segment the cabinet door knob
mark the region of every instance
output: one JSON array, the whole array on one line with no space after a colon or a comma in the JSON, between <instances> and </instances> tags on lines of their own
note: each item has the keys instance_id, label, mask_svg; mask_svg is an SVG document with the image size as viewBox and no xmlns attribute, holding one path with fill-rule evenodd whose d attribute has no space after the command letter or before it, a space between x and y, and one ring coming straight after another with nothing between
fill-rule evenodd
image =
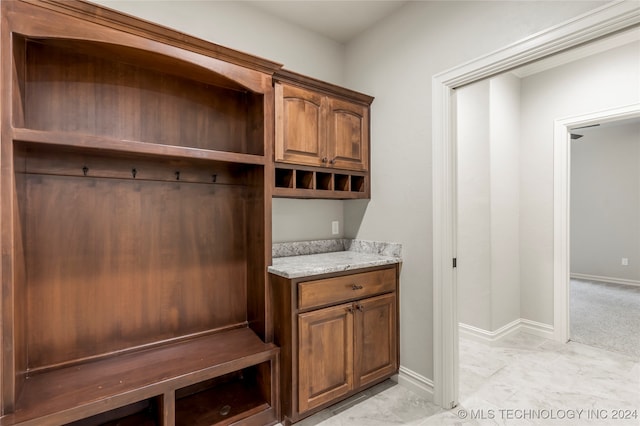
<instances>
[{"instance_id":1,"label":"cabinet door knob","mask_svg":"<svg viewBox=\"0 0 640 426\"><path fill-rule=\"evenodd\" d=\"M347 312L349 313L353 313L354 311L353 306L350 306L346 308Z\"/></svg>"},{"instance_id":2,"label":"cabinet door knob","mask_svg":"<svg viewBox=\"0 0 640 426\"><path fill-rule=\"evenodd\" d=\"M364 307L360 304L356 304L356 306L357 310L362 311L360 312L364 311Z\"/></svg>"},{"instance_id":3,"label":"cabinet door knob","mask_svg":"<svg viewBox=\"0 0 640 426\"><path fill-rule=\"evenodd\" d=\"M359 290L363 288L363 286L361 285L352 284L352 290Z\"/></svg>"},{"instance_id":4,"label":"cabinet door knob","mask_svg":"<svg viewBox=\"0 0 640 426\"><path fill-rule=\"evenodd\" d=\"M334 164L335 162L335 158L331 159L329 162L330 164Z\"/></svg>"},{"instance_id":5,"label":"cabinet door knob","mask_svg":"<svg viewBox=\"0 0 640 426\"><path fill-rule=\"evenodd\" d=\"M327 163L328 159L327 157L322 157L321 161L323 162L321 163Z\"/></svg>"}]
</instances>

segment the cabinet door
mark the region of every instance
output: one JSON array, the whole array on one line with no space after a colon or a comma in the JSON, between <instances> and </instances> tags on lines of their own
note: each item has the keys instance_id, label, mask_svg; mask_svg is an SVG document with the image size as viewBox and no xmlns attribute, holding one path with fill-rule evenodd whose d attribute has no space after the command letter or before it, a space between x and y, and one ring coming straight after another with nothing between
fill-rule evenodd
<instances>
[{"instance_id":1,"label":"cabinet door","mask_svg":"<svg viewBox=\"0 0 640 426\"><path fill-rule=\"evenodd\" d=\"M396 307L396 292L384 295L370 298L356 302L355 327L355 383L356 387L362 386L394 373L398 367Z\"/></svg>"},{"instance_id":2,"label":"cabinet door","mask_svg":"<svg viewBox=\"0 0 640 426\"><path fill-rule=\"evenodd\" d=\"M369 108L362 105L328 97L328 123L327 148L328 164L336 168L354 170L368 170L369 150Z\"/></svg>"},{"instance_id":3,"label":"cabinet door","mask_svg":"<svg viewBox=\"0 0 640 426\"><path fill-rule=\"evenodd\" d=\"M317 93L296 87L276 83L275 89L276 103L275 154L275 161L314 166L321 166L327 163L325 142L326 136L326 129L323 104L327 101L323 96Z\"/></svg>"},{"instance_id":4,"label":"cabinet door","mask_svg":"<svg viewBox=\"0 0 640 426\"><path fill-rule=\"evenodd\" d=\"M349 303L305 313L298 315L299 350L298 381L298 411L301 413L346 394L353 388L353 304Z\"/></svg>"}]
</instances>

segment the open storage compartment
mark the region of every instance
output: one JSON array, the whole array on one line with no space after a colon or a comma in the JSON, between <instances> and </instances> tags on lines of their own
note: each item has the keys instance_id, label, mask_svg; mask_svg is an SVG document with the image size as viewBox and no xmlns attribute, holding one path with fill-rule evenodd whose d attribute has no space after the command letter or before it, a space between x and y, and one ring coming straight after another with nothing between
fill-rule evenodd
<instances>
[{"instance_id":1,"label":"open storage compartment","mask_svg":"<svg viewBox=\"0 0 640 426\"><path fill-rule=\"evenodd\" d=\"M316 190L333 190L333 175L330 173L316 172Z\"/></svg>"},{"instance_id":2,"label":"open storage compartment","mask_svg":"<svg viewBox=\"0 0 640 426\"><path fill-rule=\"evenodd\" d=\"M370 197L369 182L369 175L365 172L360 172L340 170L333 170L326 168L316 168L304 166L295 166L278 163L275 168L274 175L274 197L293 198L318 198L341 199L355 199L366 198Z\"/></svg>"},{"instance_id":3,"label":"open storage compartment","mask_svg":"<svg viewBox=\"0 0 640 426\"><path fill-rule=\"evenodd\" d=\"M183 388L176 391L176 426L193 426L228 425L243 419L250 414L262 412L274 404L271 400L270 364L266 362Z\"/></svg>"},{"instance_id":4,"label":"open storage compartment","mask_svg":"<svg viewBox=\"0 0 640 426\"><path fill-rule=\"evenodd\" d=\"M28 38L16 35L14 39L15 52L25 59L23 89L24 125L19 127L50 132L69 132L157 144L258 155L264 155L263 95L249 91L234 81L206 72L195 65L169 60L161 55L124 47L87 41L44 38ZM185 77L193 74L195 80Z\"/></svg>"},{"instance_id":5,"label":"open storage compartment","mask_svg":"<svg viewBox=\"0 0 640 426\"><path fill-rule=\"evenodd\" d=\"M348 191L349 189L350 177L347 175L341 174L337 174L335 178L336 180L336 191Z\"/></svg>"},{"instance_id":6,"label":"open storage compartment","mask_svg":"<svg viewBox=\"0 0 640 426\"><path fill-rule=\"evenodd\" d=\"M129 404L88 418L69 423L64 426L158 426L162 425L161 418L162 420L162 396L148 399Z\"/></svg>"},{"instance_id":7,"label":"open storage compartment","mask_svg":"<svg viewBox=\"0 0 640 426\"><path fill-rule=\"evenodd\" d=\"M249 257L247 230L252 219L247 204L250 176L260 173L261 167L222 162L166 159L158 161L121 154L97 154L92 151L16 143L15 154L24 171L16 173L16 188L25 268L28 272L23 282L15 282L24 289L26 309L21 318L29 332L24 338L28 355L27 370L32 373L90 360L164 341L247 325L247 269L260 268L264 261Z\"/></svg>"},{"instance_id":8,"label":"open storage compartment","mask_svg":"<svg viewBox=\"0 0 640 426\"><path fill-rule=\"evenodd\" d=\"M3 63L2 84L13 97L2 100L1 192L2 249L5 255L2 273L2 425L174 424L176 391L229 374L242 374L263 385L260 403L237 415L250 425L276 424L279 416L276 400L279 349L273 345L266 287L266 269L271 257L270 219L273 166L266 160L272 143L273 91L269 70L276 65L200 41L82 2L2 2L2 57ZM247 388L240 388L237 397L242 399Z\"/></svg>"}]
</instances>

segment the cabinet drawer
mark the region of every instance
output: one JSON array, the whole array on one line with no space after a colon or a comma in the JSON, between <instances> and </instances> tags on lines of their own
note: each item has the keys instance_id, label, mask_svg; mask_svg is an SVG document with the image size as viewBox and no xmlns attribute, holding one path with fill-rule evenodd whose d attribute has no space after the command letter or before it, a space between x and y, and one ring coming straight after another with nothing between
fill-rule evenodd
<instances>
[{"instance_id":1,"label":"cabinet drawer","mask_svg":"<svg viewBox=\"0 0 640 426\"><path fill-rule=\"evenodd\" d=\"M303 282L298 284L298 308L303 309L351 300L392 291L396 289L396 272L395 268L390 268L381 270L318 280Z\"/></svg>"}]
</instances>

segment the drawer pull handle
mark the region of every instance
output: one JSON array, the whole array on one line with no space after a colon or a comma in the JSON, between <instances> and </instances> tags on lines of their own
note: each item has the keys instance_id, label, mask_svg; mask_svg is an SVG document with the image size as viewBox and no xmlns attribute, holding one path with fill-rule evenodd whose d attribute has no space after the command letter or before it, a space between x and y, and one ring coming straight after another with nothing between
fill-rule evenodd
<instances>
[{"instance_id":1,"label":"drawer pull handle","mask_svg":"<svg viewBox=\"0 0 640 426\"><path fill-rule=\"evenodd\" d=\"M363 289L363 286L361 285L352 284L352 290L358 290Z\"/></svg>"}]
</instances>

